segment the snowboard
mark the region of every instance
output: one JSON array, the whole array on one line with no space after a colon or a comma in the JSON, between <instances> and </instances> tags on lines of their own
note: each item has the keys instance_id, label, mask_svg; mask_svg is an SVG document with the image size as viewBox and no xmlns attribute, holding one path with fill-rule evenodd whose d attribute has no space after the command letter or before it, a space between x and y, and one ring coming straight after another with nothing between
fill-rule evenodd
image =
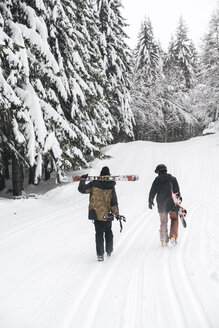
<instances>
[{"instance_id":1,"label":"snowboard","mask_svg":"<svg viewBox=\"0 0 219 328\"><path fill-rule=\"evenodd\" d=\"M187 210L180 206L179 209L178 214L179 212L179 217L184 228L186 228L187 224L185 220L186 214L187 214Z\"/></svg>"},{"instance_id":2,"label":"snowboard","mask_svg":"<svg viewBox=\"0 0 219 328\"><path fill-rule=\"evenodd\" d=\"M86 179L81 177L82 176L63 176L59 177L60 182L70 182L89 181L136 181L140 178L136 175L119 175L115 176L87 176L87 178Z\"/></svg>"},{"instance_id":3,"label":"snowboard","mask_svg":"<svg viewBox=\"0 0 219 328\"><path fill-rule=\"evenodd\" d=\"M187 214L187 210L183 208L181 204L182 200L182 198L178 195L176 194L178 193L172 193L172 197L175 205L178 209L178 212L180 220L184 228L186 228L187 224L185 218Z\"/></svg>"}]
</instances>

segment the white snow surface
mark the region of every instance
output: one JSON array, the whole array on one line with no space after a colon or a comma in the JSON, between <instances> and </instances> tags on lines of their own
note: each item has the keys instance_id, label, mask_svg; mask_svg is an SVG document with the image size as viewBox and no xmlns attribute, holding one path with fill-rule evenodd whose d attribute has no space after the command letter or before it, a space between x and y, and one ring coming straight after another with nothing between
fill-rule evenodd
<instances>
[{"instance_id":1,"label":"white snow surface","mask_svg":"<svg viewBox=\"0 0 219 328\"><path fill-rule=\"evenodd\" d=\"M108 147L105 151L111 158L92 162L91 169L72 173L81 174L99 174L101 166L109 165L112 174L139 174L140 180L135 182L117 182L116 189L121 214L126 216L123 232L120 234L118 222L113 221L114 241L114 251L111 258L105 258L105 262L97 262L95 251L94 226L87 218L89 196L80 194L77 189L79 183L71 183L56 187L45 193L44 186L36 187L37 199L32 198L16 200L0 198L1 215L0 220L0 327L5 328L166 328L219 328L219 225L218 221L219 191L219 147L214 134L183 142L164 144L139 141L125 144L121 143ZM161 163L166 164L170 173L177 177L183 198L183 205L188 211L186 230L180 223L178 243L175 248L162 248L159 239L159 220L157 209L148 210L148 193L155 177L154 168Z\"/></svg>"}]
</instances>

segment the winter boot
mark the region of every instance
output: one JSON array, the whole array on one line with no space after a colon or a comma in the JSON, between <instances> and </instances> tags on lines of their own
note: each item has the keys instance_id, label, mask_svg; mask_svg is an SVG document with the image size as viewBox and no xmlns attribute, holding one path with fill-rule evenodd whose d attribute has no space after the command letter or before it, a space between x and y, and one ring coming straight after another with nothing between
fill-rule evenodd
<instances>
[{"instance_id":1,"label":"winter boot","mask_svg":"<svg viewBox=\"0 0 219 328\"><path fill-rule=\"evenodd\" d=\"M104 256L102 255L98 255L97 257L98 261L104 261Z\"/></svg>"},{"instance_id":2,"label":"winter boot","mask_svg":"<svg viewBox=\"0 0 219 328\"><path fill-rule=\"evenodd\" d=\"M176 239L172 234L170 237L170 245L173 247L175 247L177 243Z\"/></svg>"},{"instance_id":3,"label":"winter boot","mask_svg":"<svg viewBox=\"0 0 219 328\"><path fill-rule=\"evenodd\" d=\"M161 241L161 246L163 247L167 247L168 243L165 241Z\"/></svg>"}]
</instances>

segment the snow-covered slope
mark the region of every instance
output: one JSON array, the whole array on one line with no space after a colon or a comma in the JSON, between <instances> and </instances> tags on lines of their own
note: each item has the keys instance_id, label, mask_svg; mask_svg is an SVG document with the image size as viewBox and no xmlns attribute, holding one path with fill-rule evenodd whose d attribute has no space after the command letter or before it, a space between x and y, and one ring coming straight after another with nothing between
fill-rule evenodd
<instances>
[{"instance_id":1,"label":"snow-covered slope","mask_svg":"<svg viewBox=\"0 0 219 328\"><path fill-rule=\"evenodd\" d=\"M1 215L0 220L0 327L5 328L163 328L202 328L219 327L219 226L218 222L219 176L219 147L214 136L206 136L179 143L163 144L148 142L135 142L124 144L117 144L106 149L106 152L112 159L92 162L92 169L80 173L98 174L102 166L109 165L112 174L138 174L141 178L136 182L121 182L116 185L120 211L127 219L122 233L119 232L119 224L114 221L114 252L112 257L100 263L96 261L93 223L87 220L88 196L77 192L78 182L55 188L37 199L11 200L0 198ZM170 173L176 176L180 185L183 198L183 204L188 210L187 226L185 230L180 223L178 246L174 248L161 248L159 240L159 221L157 209L148 210L148 193L155 175L154 169L158 163L165 163Z\"/></svg>"}]
</instances>

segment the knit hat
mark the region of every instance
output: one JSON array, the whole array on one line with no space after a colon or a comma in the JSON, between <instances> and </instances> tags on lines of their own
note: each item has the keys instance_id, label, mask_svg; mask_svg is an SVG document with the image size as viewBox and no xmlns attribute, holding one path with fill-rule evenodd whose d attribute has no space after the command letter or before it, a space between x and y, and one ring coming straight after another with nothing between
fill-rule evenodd
<instances>
[{"instance_id":1,"label":"knit hat","mask_svg":"<svg viewBox=\"0 0 219 328\"><path fill-rule=\"evenodd\" d=\"M104 166L101 171L100 174L102 176L106 176L110 175L110 172L108 167L106 166Z\"/></svg>"},{"instance_id":2,"label":"knit hat","mask_svg":"<svg viewBox=\"0 0 219 328\"><path fill-rule=\"evenodd\" d=\"M166 173L167 172L167 168L164 164L160 164L156 167L155 172L155 173L159 173L158 174L162 173Z\"/></svg>"}]
</instances>

